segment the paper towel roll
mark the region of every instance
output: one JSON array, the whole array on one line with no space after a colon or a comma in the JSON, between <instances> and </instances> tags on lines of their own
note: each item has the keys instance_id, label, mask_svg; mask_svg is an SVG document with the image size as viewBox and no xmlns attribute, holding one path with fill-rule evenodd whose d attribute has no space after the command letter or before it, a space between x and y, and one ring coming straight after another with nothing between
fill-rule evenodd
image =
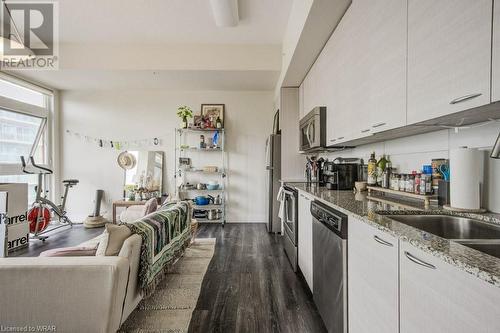
<instances>
[{"instance_id":1,"label":"paper towel roll","mask_svg":"<svg viewBox=\"0 0 500 333\"><path fill-rule=\"evenodd\" d=\"M459 148L450 150L450 205L452 208L476 210L480 208L480 183L482 183L481 176L481 157L479 152L477 149L469 148Z\"/></svg>"}]
</instances>

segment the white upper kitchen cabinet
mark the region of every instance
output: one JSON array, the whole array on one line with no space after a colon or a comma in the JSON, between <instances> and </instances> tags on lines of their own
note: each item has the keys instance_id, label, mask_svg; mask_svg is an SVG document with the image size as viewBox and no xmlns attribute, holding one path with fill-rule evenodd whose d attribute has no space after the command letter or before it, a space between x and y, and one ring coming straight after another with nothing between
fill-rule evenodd
<instances>
[{"instance_id":1,"label":"white upper kitchen cabinet","mask_svg":"<svg viewBox=\"0 0 500 333\"><path fill-rule=\"evenodd\" d=\"M312 197L302 192L299 192L298 213L298 265L311 291L313 290L313 252L312 221L313 219L310 210L311 202L313 201Z\"/></svg>"},{"instance_id":2,"label":"white upper kitchen cabinet","mask_svg":"<svg viewBox=\"0 0 500 333\"><path fill-rule=\"evenodd\" d=\"M500 332L500 288L488 283L417 248L406 242L400 242L400 333L440 333L444 332L463 333Z\"/></svg>"},{"instance_id":3,"label":"white upper kitchen cabinet","mask_svg":"<svg viewBox=\"0 0 500 333\"><path fill-rule=\"evenodd\" d=\"M492 72L492 102L500 101L500 1L496 0L494 6L493 27L493 58L492 65L493 63Z\"/></svg>"},{"instance_id":4,"label":"white upper kitchen cabinet","mask_svg":"<svg viewBox=\"0 0 500 333\"><path fill-rule=\"evenodd\" d=\"M492 0L408 0L408 92L407 123L411 124L450 114L490 103L491 48L492 16Z\"/></svg>"},{"instance_id":5,"label":"white upper kitchen cabinet","mask_svg":"<svg viewBox=\"0 0 500 333\"><path fill-rule=\"evenodd\" d=\"M399 299L398 286L399 282L398 263L399 252L398 239L350 216L349 217L348 240L348 288L349 302L348 306L349 320L349 333L362 333L366 332L377 333L398 333L399 327Z\"/></svg>"},{"instance_id":6,"label":"white upper kitchen cabinet","mask_svg":"<svg viewBox=\"0 0 500 333\"><path fill-rule=\"evenodd\" d=\"M319 56L303 83L304 97L306 108L316 105L325 105L327 109L327 145L335 145L380 131L402 126L406 124L406 22L407 14L406 1L396 0L357 0L352 3Z\"/></svg>"},{"instance_id":7,"label":"white upper kitchen cabinet","mask_svg":"<svg viewBox=\"0 0 500 333\"><path fill-rule=\"evenodd\" d=\"M406 125L406 77L407 35L406 31L407 21L407 2L402 0L357 0L351 6L354 18L352 31L348 34L357 38L355 42L348 40L354 49L349 75L355 76L356 80L350 88L354 91L353 100L354 104L350 106L350 122L349 126L353 131L349 134L352 139Z\"/></svg>"}]
</instances>

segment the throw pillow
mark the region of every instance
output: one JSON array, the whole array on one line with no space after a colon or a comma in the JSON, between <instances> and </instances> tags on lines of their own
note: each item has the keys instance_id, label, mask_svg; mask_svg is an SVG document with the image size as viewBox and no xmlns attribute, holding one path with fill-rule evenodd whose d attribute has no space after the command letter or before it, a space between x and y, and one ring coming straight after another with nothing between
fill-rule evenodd
<instances>
[{"instance_id":1,"label":"throw pillow","mask_svg":"<svg viewBox=\"0 0 500 333\"><path fill-rule=\"evenodd\" d=\"M133 234L128 227L124 225L117 225L108 223L105 227L104 235L97 248L96 256L114 256L118 255L120 251L125 240Z\"/></svg>"},{"instance_id":2,"label":"throw pillow","mask_svg":"<svg viewBox=\"0 0 500 333\"><path fill-rule=\"evenodd\" d=\"M81 247L72 247L58 248L45 251L41 252L39 256L42 257L62 257L85 256L95 256L96 252L96 247L83 247L79 246Z\"/></svg>"},{"instance_id":3,"label":"throw pillow","mask_svg":"<svg viewBox=\"0 0 500 333\"><path fill-rule=\"evenodd\" d=\"M152 198L147 201L145 205L145 215L149 215L151 213L155 212L157 209L158 205L157 200L156 198Z\"/></svg>"}]
</instances>

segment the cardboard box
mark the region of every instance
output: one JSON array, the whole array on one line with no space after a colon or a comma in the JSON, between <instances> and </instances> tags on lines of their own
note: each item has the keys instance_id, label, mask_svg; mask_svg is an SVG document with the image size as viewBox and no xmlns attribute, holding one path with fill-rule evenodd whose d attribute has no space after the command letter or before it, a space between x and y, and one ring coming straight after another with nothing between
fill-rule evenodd
<instances>
[{"instance_id":1,"label":"cardboard box","mask_svg":"<svg viewBox=\"0 0 500 333\"><path fill-rule=\"evenodd\" d=\"M6 217L7 209L7 200L8 192L0 192L0 258L7 257L8 251L8 234L6 221L7 215Z\"/></svg>"},{"instance_id":2,"label":"cardboard box","mask_svg":"<svg viewBox=\"0 0 500 333\"><path fill-rule=\"evenodd\" d=\"M0 183L0 192L8 192L7 203L7 218L8 248L9 252L29 245L29 224L27 219L28 203L28 183Z\"/></svg>"}]
</instances>

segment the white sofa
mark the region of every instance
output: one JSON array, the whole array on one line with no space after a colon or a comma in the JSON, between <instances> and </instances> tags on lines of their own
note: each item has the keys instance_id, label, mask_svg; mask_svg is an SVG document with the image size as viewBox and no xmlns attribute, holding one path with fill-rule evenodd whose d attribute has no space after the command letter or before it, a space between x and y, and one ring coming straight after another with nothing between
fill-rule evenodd
<instances>
[{"instance_id":1,"label":"white sofa","mask_svg":"<svg viewBox=\"0 0 500 333\"><path fill-rule=\"evenodd\" d=\"M142 299L138 286L138 275L141 241L141 237L134 234L125 241L118 256L94 257L44 257L0 258L0 324L4 327L24 327L55 326L56 332L116 332ZM85 246L97 243L100 236L80 245Z\"/></svg>"}]
</instances>

